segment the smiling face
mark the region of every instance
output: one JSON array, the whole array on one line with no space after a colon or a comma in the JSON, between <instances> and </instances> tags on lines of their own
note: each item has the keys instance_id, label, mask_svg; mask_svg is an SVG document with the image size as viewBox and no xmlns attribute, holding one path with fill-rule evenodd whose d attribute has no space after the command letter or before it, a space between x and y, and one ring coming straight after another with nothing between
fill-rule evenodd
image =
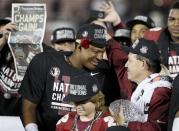
<instances>
[{"instance_id":1,"label":"smiling face","mask_svg":"<svg viewBox=\"0 0 179 131\"><path fill-rule=\"evenodd\" d=\"M131 32L131 42L134 43L138 38L142 38L146 30L147 31L149 29L146 25L142 24L137 24L133 26Z\"/></svg>"},{"instance_id":2,"label":"smiling face","mask_svg":"<svg viewBox=\"0 0 179 131\"><path fill-rule=\"evenodd\" d=\"M171 39L172 38L174 42L179 42L179 9L171 9L169 14L168 21L168 29L171 35Z\"/></svg>"},{"instance_id":3,"label":"smiling face","mask_svg":"<svg viewBox=\"0 0 179 131\"><path fill-rule=\"evenodd\" d=\"M141 74L141 70L143 66L143 61L137 59L136 55L137 56L138 55L131 53L129 53L128 58L128 60L126 64L125 63L125 67L127 67L127 69L128 79L132 81L137 83L139 78L140 78Z\"/></svg>"},{"instance_id":4,"label":"smiling face","mask_svg":"<svg viewBox=\"0 0 179 131\"><path fill-rule=\"evenodd\" d=\"M100 60L102 60L104 51L105 51L105 48L98 48L94 46L90 45L89 44L89 48L85 49L86 48L81 48L81 59L83 59L82 61L82 65L87 68L91 70L97 69L96 68Z\"/></svg>"}]
</instances>

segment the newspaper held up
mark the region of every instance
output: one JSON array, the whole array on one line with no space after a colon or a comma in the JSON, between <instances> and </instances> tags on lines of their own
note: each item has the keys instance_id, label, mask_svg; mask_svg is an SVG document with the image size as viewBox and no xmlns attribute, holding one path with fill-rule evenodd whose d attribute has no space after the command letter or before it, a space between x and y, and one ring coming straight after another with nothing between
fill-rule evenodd
<instances>
[{"instance_id":1,"label":"newspaper held up","mask_svg":"<svg viewBox=\"0 0 179 131\"><path fill-rule=\"evenodd\" d=\"M45 30L46 20L46 5L44 4L12 4L12 22L16 24L17 30L18 31L13 32L12 31L8 40L8 44L12 53L14 60L16 73L19 78L23 78L24 75L28 65L34 56L39 53L43 51L42 44L43 39Z\"/></svg>"}]
</instances>

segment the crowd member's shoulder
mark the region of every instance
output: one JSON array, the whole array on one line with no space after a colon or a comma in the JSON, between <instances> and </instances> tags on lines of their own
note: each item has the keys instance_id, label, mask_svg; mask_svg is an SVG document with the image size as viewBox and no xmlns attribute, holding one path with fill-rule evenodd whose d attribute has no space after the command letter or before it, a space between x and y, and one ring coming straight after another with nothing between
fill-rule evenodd
<instances>
[{"instance_id":1,"label":"crowd member's shoulder","mask_svg":"<svg viewBox=\"0 0 179 131\"><path fill-rule=\"evenodd\" d=\"M164 29L165 28L158 27L154 27L156 28L152 28L147 31L144 33L144 37L145 39L157 41L161 33Z\"/></svg>"}]
</instances>

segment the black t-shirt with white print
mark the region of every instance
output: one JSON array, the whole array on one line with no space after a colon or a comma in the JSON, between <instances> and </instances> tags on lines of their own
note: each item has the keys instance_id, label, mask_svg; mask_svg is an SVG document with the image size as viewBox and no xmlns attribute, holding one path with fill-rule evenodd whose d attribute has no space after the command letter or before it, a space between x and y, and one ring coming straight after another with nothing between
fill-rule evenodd
<instances>
[{"instance_id":1,"label":"black t-shirt with white print","mask_svg":"<svg viewBox=\"0 0 179 131\"><path fill-rule=\"evenodd\" d=\"M1 103L0 110L0 115L3 116L13 116L20 115L21 113L21 103L20 96L18 93L19 87L20 89L21 80L16 75L14 66L14 62L13 57L7 44L6 44L0 52L0 105Z\"/></svg>"},{"instance_id":2,"label":"black t-shirt with white print","mask_svg":"<svg viewBox=\"0 0 179 131\"><path fill-rule=\"evenodd\" d=\"M18 93L21 83L22 79L18 78L16 74L15 69L13 57L11 52L8 46L8 44L6 44L0 52L0 106L0 116L17 116L21 115L21 97L19 93ZM42 43L44 51L55 51L52 48Z\"/></svg>"},{"instance_id":3,"label":"black t-shirt with white print","mask_svg":"<svg viewBox=\"0 0 179 131\"><path fill-rule=\"evenodd\" d=\"M63 115L72 110L72 105L63 102L64 97L67 95L68 91L68 87L73 76L76 76L86 74L92 74L88 71L84 69L77 69L73 67L68 63L65 61L65 57L64 53L56 52L45 52L38 55L36 55L29 65L22 83L20 90L21 95L32 102L38 104L37 115L38 125L40 129L40 131L51 131L55 130L55 127L56 123ZM94 78L95 77L100 75L98 74L94 75L96 73L93 73Z\"/></svg>"},{"instance_id":4,"label":"black t-shirt with white print","mask_svg":"<svg viewBox=\"0 0 179 131\"><path fill-rule=\"evenodd\" d=\"M177 75L179 72L179 45L176 43L170 42L169 47L168 51L169 49L168 59L168 68L170 73L170 77L174 79Z\"/></svg>"}]
</instances>

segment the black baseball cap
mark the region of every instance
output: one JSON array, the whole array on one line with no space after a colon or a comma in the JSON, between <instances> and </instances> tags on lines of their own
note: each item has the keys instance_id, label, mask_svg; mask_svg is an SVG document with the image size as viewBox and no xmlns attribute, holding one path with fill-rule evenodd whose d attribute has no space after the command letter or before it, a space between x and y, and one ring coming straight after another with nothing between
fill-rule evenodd
<instances>
[{"instance_id":1,"label":"black baseball cap","mask_svg":"<svg viewBox=\"0 0 179 131\"><path fill-rule=\"evenodd\" d=\"M119 29L117 30L116 30L114 35L114 39L118 41L123 41L121 42L125 41L130 42L130 30L126 29Z\"/></svg>"},{"instance_id":2,"label":"black baseball cap","mask_svg":"<svg viewBox=\"0 0 179 131\"><path fill-rule=\"evenodd\" d=\"M11 22L11 19L7 17L5 18L0 18L0 25L5 25Z\"/></svg>"},{"instance_id":3,"label":"black baseball cap","mask_svg":"<svg viewBox=\"0 0 179 131\"><path fill-rule=\"evenodd\" d=\"M85 38L89 40L90 44L96 47L101 48L105 47L107 44L106 36L107 32L105 28L99 25L95 24L88 24L81 26L78 32L77 33L77 39L83 39Z\"/></svg>"},{"instance_id":4,"label":"black baseball cap","mask_svg":"<svg viewBox=\"0 0 179 131\"><path fill-rule=\"evenodd\" d=\"M69 87L69 93L64 99L64 101L71 102L79 102L88 100L99 92L100 86L100 85L96 79L92 76L88 75L79 75L81 76L72 77Z\"/></svg>"},{"instance_id":5,"label":"black baseball cap","mask_svg":"<svg viewBox=\"0 0 179 131\"><path fill-rule=\"evenodd\" d=\"M154 28L155 26L155 24L153 20L149 17L141 15L137 15L139 16L136 16L133 18L134 19L127 22L127 27L130 29L132 29L133 26L137 24L141 24L145 25L149 28Z\"/></svg>"},{"instance_id":6,"label":"black baseball cap","mask_svg":"<svg viewBox=\"0 0 179 131\"><path fill-rule=\"evenodd\" d=\"M177 1L173 3L171 7L171 9L179 9L179 1Z\"/></svg>"},{"instance_id":7,"label":"black baseball cap","mask_svg":"<svg viewBox=\"0 0 179 131\"><path fill-rule=\"evenodd\" d=\"M75 40L75 32L73 28L61 27L63 28L58 28L53 31L51 37L52 44L53 43L60 43L65 41L69 41L74 42Z\"/></svg>"},{"instance_id":8,"label":"black baseball cap","mask_svg":"<svg viewBox=\"0 0 179 131\"><path fill-rule=\"evenodd\" d=\"M130 129L123 126L112 126L106 129L108 130L105 131L130 131Z\"/></svg>"},{"instance_id":9,"label":"black baseball cap","mask_svg":"<svg viewBox=\"0 0 179 131\"><path fill-rule=\"evenodd\" d=\"M160 62L160 55L159 50L157 45L154 41L143 39L145 38L140 38L142 39L138 39L133 43L132 47L123 47L125 51L140 55L154 62Z\"/></svg>"}]
</instances>

